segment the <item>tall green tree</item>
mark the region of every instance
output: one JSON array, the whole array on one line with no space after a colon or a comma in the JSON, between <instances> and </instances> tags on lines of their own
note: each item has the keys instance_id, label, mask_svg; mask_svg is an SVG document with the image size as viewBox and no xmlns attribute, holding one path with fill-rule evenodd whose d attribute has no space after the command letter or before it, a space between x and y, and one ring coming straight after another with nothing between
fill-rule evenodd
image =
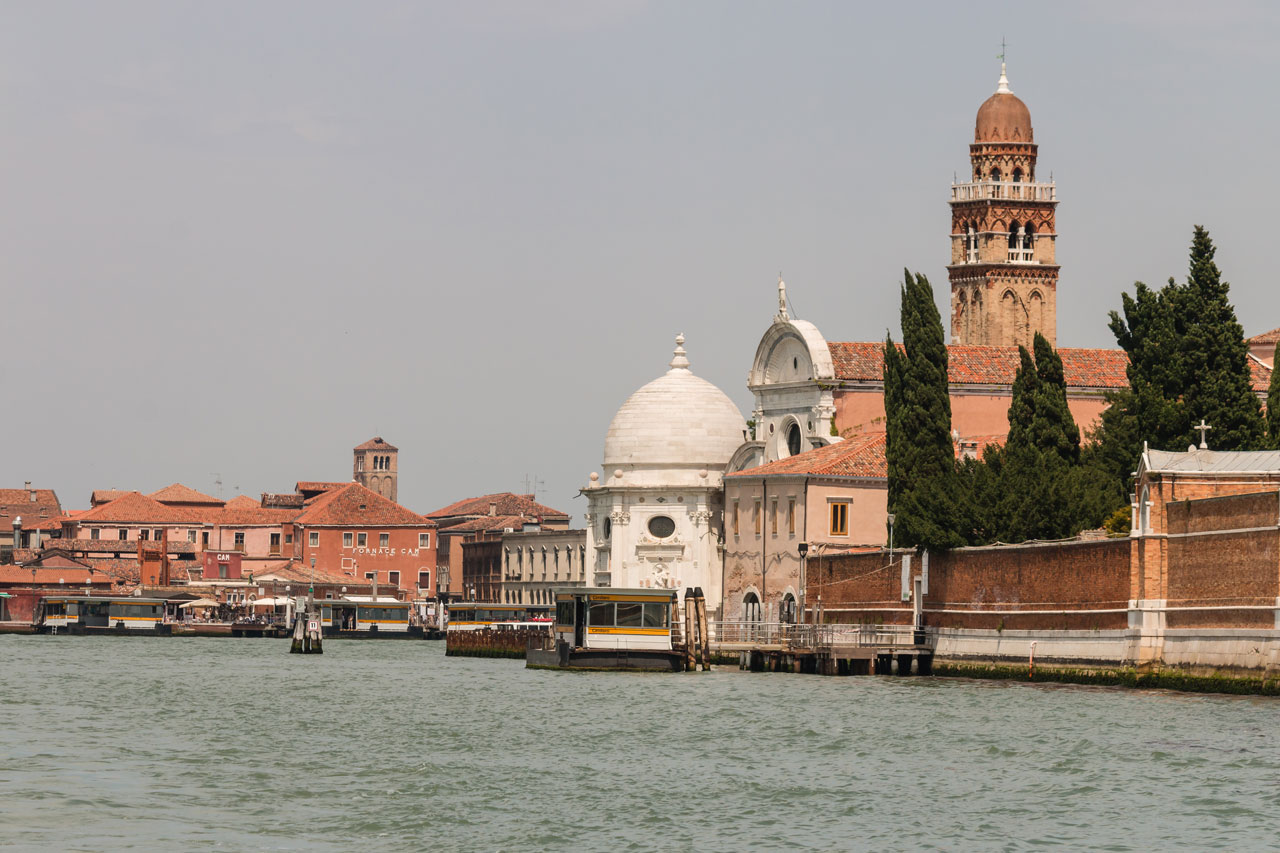
<instances>
[{"instance_id":1,"label":"tall green tree","mask_svg":"<svg viewBox=\"0 0 1280 853\"><path fill-rule=\"evenodd\" d=\"M942 550L967 544L963 522L957 524L957 516L963 509L951 430L951 413L948 379L948 356L943 328L928 278L905 270L901 296L901 322L904 352L900 352L889 335L884 346L884 371L887 437L886 451L889 511L895 514L895 543Z\"/></svg>"},{"instance_id":2,"label":"tall green tree","mask_svg":"<svg viewBox=\"0 0 1280 853\"><path fill-rule=\"evenodd\" d=\"M1109 503L1099 499L1098 478L1082 464L1080 432L1069 409L1061 358L1045 338L1037 333L1033 343L1034 357L1024 348L1019 347L1020 365L1015 378L1008 416L1009 430L1005 447L987 447L981 464L972 469L972 485L979 536L983 541L1021 542L1030 539L1059 539L1073 536L1083 529L1100 525Z\"/></svg>"},{"instance_id":3,"label":"tall green tree","mask_svg":"<svg viewBox=\"0 0 1280 853\"><path fill-rule=\"evenodd\" d=\"M1241 450L1258 449L1264 445L1264 428L1259 401L1253 389L1247 344L1242 327L1229 300L1229 284L1223 280L1214 259L1216 249L1205 228L1196 225L1190 253L1190 267L1186 286L1179 291L1182 301L1180 312L1183 325L1182 364L1185 385L1184 400L1192 429L1202 418L1214 428L1209 436L1211 447L1220 450ZM1193 435L1188 431L1186 437L1189 442Z\"/></svg>"},{"instance_id":4,"label":"tall green tree","mask_svg":"<svg viewBox=\"0 0 1280 853\"><path fill-rule=\"evenodd\" d=\"M1122 294L1122 312L1111 311L1109 324L1119 344L1129 356L1129 390L1113 395L1110 408L1102 415L1098 446L1092 458L1096 466L1116 483L1108 490L1122 495L1126 493L1144 441L1160 449L1182 449L1199 437L1192 428L1202 417L1212 428L1209 445L1220 450L1255 449L1267 441L1258 401L1253 391L1247 344L1229 299L1229 288L1214 260L1216 250L1206 229L1195 225L1186 284L1173 280L1157 291L1138 281L1133 295Z\"/></svg>"}]
</instances>

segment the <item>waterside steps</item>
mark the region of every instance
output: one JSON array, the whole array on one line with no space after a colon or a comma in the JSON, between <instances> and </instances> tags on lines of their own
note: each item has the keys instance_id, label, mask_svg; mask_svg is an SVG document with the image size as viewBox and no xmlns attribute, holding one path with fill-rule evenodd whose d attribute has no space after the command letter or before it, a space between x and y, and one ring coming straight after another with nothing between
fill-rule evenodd
<instances>
[{"instance_id":1,"label":"waterside steps","mask_svg":"<svg viewBox=\"0 0 1280 853\"><path fill-rule=\"evenodd\" d=\"M907 625L820 625L750 622L721 622L712 624L716 639L711 645L718 657L738 655L739 669L757 672L788 672L828 675L888 675L931 674L936 638L929 629Z\"/></svg>"},{"instance_id":2,"label":"waterside steps","mask_svg":"<svg viewBox=\"0 0 1280 853\"><path fill-rule=\"evenodd\" d=\"M299 612L295 618L291 644L290 653L311 654L323 654L322 639L321 614L318 608L309 607L306 611Z\"/></svg>"}]
</instances>

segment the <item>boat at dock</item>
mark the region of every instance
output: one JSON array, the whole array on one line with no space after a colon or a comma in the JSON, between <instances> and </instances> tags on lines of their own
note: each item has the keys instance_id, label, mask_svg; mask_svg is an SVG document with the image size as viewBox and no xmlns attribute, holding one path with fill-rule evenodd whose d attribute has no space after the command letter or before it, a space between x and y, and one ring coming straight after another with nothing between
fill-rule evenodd
<instances>
[{"instance_id":1,"label":"boat at dock","mask_svg":"<svg viewBox=\"0 0 1280 853\"><path fill-rule=\"evenodd\" d=\"M686 669L686 652L673 641L673 610L678 604L677 592L670 590L577 587L557 590L554 622L549 633L530 640L526 655L526 666L532 668L598 670L659 671L677 672Z\"/></svg>"}]
</instances>

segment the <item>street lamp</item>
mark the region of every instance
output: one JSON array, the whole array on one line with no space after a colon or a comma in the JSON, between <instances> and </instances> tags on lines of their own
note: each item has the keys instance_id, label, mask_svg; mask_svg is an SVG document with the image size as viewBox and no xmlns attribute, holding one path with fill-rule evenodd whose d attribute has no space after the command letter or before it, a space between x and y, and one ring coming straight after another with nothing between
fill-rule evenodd
<instances>
[{"instance_id":1,"label":"street lamp","mask_svg":"<svg viewBox=\"0 0 1280 853\"><path fill-rule=\"evenodd\" d=\"M797 547L800 559L800 593L801 597L800 606L801 620L802 624L807 624L808 620L807 615L807 555L809 546L807 542L801 541Z\"/></svg>"}]
</instances>

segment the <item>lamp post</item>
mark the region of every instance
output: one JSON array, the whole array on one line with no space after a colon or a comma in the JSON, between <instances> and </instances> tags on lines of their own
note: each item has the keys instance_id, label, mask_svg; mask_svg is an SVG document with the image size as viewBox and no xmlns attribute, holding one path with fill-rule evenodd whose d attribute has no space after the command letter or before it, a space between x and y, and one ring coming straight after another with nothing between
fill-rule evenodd
<instances>
[{"instance_id":1,"label":"lamp post","mask_svg":"<svg viewBox=\"0 0 1280 853\"><path fill-rule=\"evenodd\" d=\"M807 555L809 546L807 542L802 541L798 544L797 548L800 559L800 572L801 618L802 624L807 624L808 620L807 613Z\"/></svg>"},{"instance_id":2,"label":"lamp post","mask_svg":"<svg viewBox=\"0 0 1280 853\"><path fill-rule=\"evenodd\" d=\"M890 568L893 563L894 524L897 516L893 513L888 513L887 518L889 526L889 546Z\"/></svg>"}]
</instances>

